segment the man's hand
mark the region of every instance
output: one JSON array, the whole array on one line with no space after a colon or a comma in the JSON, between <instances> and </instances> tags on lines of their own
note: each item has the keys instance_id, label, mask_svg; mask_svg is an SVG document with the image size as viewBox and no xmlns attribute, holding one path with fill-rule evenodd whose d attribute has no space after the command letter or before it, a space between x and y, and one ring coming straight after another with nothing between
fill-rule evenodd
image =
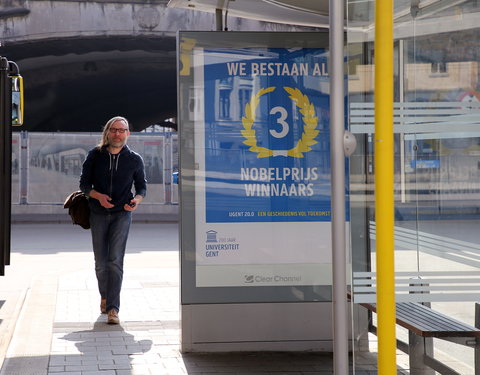
<instances>
[{"instance_id":1,"label":"man's hand","mask_svg":"<svg viewBox=\"0 0 480 375\"><path fill-rule=\"evenodd\" d=\"M124 209L127 211L132 211L136 210L140 202L142 201L143 197L139 195L135 196L130 202L130 203L124 205Z\"/></svg>"},{"instance_id":2,"label":"man's hand","mask_svg":"<svg viewBox=\"0 0 480 375\"><path fill-rule=\"evenodd\" d=\"M112 208L115 206L109 202L112 200L108 195L100 193L92 189L90 192L90 197L97 199L102 207L107 208Z\"/></svg>"}]
</instances>

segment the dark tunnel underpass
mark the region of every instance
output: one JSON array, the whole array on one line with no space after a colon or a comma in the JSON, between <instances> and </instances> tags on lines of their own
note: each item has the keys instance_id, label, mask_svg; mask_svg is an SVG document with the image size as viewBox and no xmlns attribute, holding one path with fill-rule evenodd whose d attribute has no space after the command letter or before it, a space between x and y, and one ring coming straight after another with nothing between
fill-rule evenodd
<instances>
[{"instance_id":1,"label":"dark tunnel underpass","mask_svg":"<svg viewBox=\"0 0 480 375\"><path fill-rule=\"evenodd\" d=\"M0 54L17 63L24 78L25 98L25 124L18 130L49 132L98 132L108 119L116 115L121 115L129 119L133 131L140 131L153 124L176 127L164 120L176 117L176 44L175 37L148 37L144 36L128 37L96 37L69 38L18 43L2 46Z\"/></svg>"}]
</instances>

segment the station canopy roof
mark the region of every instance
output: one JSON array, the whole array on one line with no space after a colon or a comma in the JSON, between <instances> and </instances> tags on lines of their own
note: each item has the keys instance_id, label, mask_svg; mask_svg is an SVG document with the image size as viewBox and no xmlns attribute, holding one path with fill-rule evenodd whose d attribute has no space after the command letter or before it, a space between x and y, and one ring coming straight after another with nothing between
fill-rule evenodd
<instances>
[{"instance_id":1,"label":"station canopy roof","mask_svg":"<svg viewBox=\"0 0 480 375\"><path fill-rule=\"evenodd\" d=\"M239 17L293 25L315 27L329 27L329 0L170 0L167 7L180 8L215 13L216 9L220 9L229 16ZM441 21L442 28L441 32L446 32L475 29L479 27L479 21L480 3L476 0L394 0L395 39L416 36L434 34L439 33L439 21ZM353 34L360 33L362 40L373 40L375 0L349 0L346 7L345 24Z\"/></svg>"}]
</instances>

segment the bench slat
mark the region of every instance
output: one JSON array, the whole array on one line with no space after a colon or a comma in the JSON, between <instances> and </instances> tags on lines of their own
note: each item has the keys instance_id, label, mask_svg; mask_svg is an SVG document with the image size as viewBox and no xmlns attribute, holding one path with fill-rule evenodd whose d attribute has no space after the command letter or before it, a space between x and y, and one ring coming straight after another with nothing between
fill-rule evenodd
<instances>
[{"instance_id":1,"label":"bench slat","mask_svg":"<svg viewBox=\"0 0 480 375\"><path fill-rule=\"evenodd\" d=\"M399 325L410 330L420 336L425 337L480 337L480 329L471 326L441 313L418 303L410 302L396 303L396 320ZM365 308L376 312L376 304L362 304Z\"/></svg>"},{"instance_id":2,"label":"bench slat","mask_svg":"<svg viewBox=\"0 0 480 375\"><path fill-rule=\"evenodd\" d=\"M428 337L431 332L431 337L448 336L452 336L453 333L462 335L466 332L472 331L472 327L452 319L429 308L419 304L408 303L407 305L399 304L397 311L398 320L401 320L413 328L412 329L417 328L418 334Z\"/></svg>"}]
</instances>

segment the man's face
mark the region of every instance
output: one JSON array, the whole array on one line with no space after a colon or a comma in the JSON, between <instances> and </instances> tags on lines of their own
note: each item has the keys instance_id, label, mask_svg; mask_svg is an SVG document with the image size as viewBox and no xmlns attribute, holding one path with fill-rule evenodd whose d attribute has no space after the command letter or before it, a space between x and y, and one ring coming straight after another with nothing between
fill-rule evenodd
<instances>
[{"instance_id":1,"label":"man's face","mask_svg":"<svg viewBox=\"0 0 480 375\"><path fill-rule=\"evenodd\" d=\"M130 133L127 126L125 122L121 120L117 120L111 125L109 129L108 136L109 145L115 147L123 147L125 144Z\"/></svg>"}]
</instances>

